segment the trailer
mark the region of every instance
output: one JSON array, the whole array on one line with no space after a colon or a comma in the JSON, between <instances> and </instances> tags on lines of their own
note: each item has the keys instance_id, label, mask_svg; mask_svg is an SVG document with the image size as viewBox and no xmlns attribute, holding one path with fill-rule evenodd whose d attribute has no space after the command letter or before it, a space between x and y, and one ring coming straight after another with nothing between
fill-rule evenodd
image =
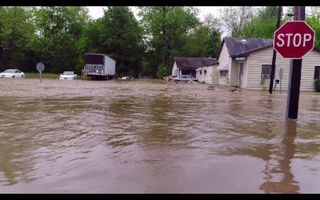
<instances>
[{"instance_id":1,"label":"trailer","mask_svg":"<svg viewBox=\"0 0 320 200\"><path fill-rule=\"evenodd\" d=\"M91 78L92 79L101 79L105 80L112 79L115 75L115 66L116 62L112 59L106 55L101 53L85 53L85 65L83 70L83 74Z\"/></svg>"}]
</instances>

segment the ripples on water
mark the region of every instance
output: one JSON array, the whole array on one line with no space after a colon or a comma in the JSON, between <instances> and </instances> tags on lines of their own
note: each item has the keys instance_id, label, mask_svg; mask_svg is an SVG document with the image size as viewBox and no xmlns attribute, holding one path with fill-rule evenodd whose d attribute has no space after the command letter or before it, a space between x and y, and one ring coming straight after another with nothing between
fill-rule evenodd
<instances>
[{"instance_id":1,"label":"ripples on water","mask_svg":"<svg viewBox=\"0 0 320 200\"><path fill-rule=\"evenodd\" d=\"M225 88L219 87L212 91L207 89L208 85L198 84L166 84L161 81L70 81L45 80L40 85L36 79L4 80L0 81L0 192L103 192L205 192L232 193L236 192L275 193L319 192L320 181L319 166L320 95L316 93L301 93L298 123L285 121L286 92L270 94L266 92L244 90L232 92Z\"/></svg>"}]
</instances>

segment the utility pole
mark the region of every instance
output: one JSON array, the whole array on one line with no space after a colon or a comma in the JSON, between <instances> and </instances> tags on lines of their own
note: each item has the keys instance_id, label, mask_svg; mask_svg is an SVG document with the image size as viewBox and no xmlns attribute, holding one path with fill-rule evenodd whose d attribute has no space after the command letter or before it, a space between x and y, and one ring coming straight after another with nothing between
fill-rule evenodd
<instances>
[{"instance_id":1,"label":"utility pole","mask_svg":"<svg viewBox=\"0 0 320 200\"><path fill-rule=\"evenodd\" d=\"M302 59L292 59L290 63L289 80L288 88L287 107L286 118L289 119L297 119L298 115L299 98L300 92L301 71L302 65ZM305 20L305 6L294 6L294 20L298 20L303 21Z\"/></svg>"},{"instance_id":2,"label":"utility pole","mask_svg":"<svg viewBox=\"0 0 320 200\"><path fill-rule=\"evenodd\" d=\"M274 78L275 78L275 71L276 65L275 67L276 59L276 51L277 50L273 49L273 53L271 69L270 79L269 88L269 93L272 94ZM278 12L276 26L276 31L279 28L280 24L282 9L282 7L280 6L278 6Z\"/></svg>"}]
</instances>

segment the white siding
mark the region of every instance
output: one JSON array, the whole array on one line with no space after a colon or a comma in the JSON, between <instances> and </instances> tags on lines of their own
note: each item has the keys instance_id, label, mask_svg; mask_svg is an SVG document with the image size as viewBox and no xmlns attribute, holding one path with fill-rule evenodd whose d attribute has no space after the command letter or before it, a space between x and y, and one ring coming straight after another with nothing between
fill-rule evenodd
<instances>
[{"instance_id":1,"label":"white siding","mask_svg":"<svg viewBox=\"0 0 320 200\"><path fill-rule=\"evenodd\" d=\"M175 61L172 69L172 76L176 76L180 75L179 72L180 71L177 66L176 63Z\"/></svg>"},{"instance_id":2,"label":"white siding","mask_svg":"<svg viewBox=\"0 0 320 200\"><path fill-rule=\"evenodd\" d=\"M247 61L244 62L243 71L243 83L242 87L245 88L247 88L247 84L248 84L247 80L248 74L248 65Z\"/></svg>"},{"instance_id":3,"label":"white siding","mask_svg":"<svg viewBox=\"0 0 320 200\"><path fill-rule=\"evenodd\" d=\"M219 82L219 70L217 69L217 65L214 65L213 68L213 84L218 84Z\"/></svg>"},{"instance_id":4,"label":"white siding","mask_svg":"<svg viewBox=\"0 0 320 200\"><path fill-rule=\"evenodd\" d=\"M240 67L240 63L234 59L232 60L232 64L231 75L230 73L231 80L230 85L233 86L238 86L239 88L239 79ZM248 87L247 86L247 80L248 72L247 61L244 61L243 64L243 78L241 87L244 88Z\"/></svg>"},{"instance_id":5,"label":"white siding","mask_svg":"<svg viewBox=\"0 0 320 200\"><path fill-rule=\"evenodd\" d=\"M196 77L200 83L201 82L203 81L203 67L200 67L196 69Z\"/></svg>"},{"instance_id":6,"label":"white siding","mask_svg":"<svg viewBox=\"0 0 320 200\"><path fill-rule=\"evenodd\" d=\"M261 75L262 65L265 64L271 65L272 61L272 57L273 47L268 48L251 53L247 60L247 65L248 71L246 79L247 85L246 83L246 88L253 89L262 89L263 87L261 84ZM314 67L320 65L320 52L312 51L307 54L303 57L302 65L301 82L300 89L304 91L313 91L314 87L313 83ZM275 79L280 79L279 72L280 68L284 69L283 70L283 77L281 82L281 86L282 90L288 90L288 76L290 63L290 59L283 58L281 55L277 54L276 62L276 66ZM268 89L269 84L269 80L265 80L265 85ZM276 89L279 90L279 84Z\"/></svg>"},{"instance_id":7,"label":"white siding","mask_svg":"<svg viewBox=\"0 0 320 200\"><path fill-rule=\"evenodd\" d=\"M220 76L219 74L219 82L218 80L219 85L228 85L228 76Z\"/></svg>"},{"instance_id":8,"label":"white siding","mask_svg":"<svg viewBox=\"0 0 320 200\"><path fill-rule=\"evenodd\" d=\"M108 75L114 76L115 74L115 60L114 60L107 56L105 56L105 67L104 71L105 69L105 74Z\"/></svg>"},{"instance_id":9,"label":"white siding","mask_svg":"<svg viewBox=\"0 0 320 200\"><path fill-rule=\"evenodd\" d=\"M200 67L196 69L196 77L200 83L201 78L202 78L200 74L200 71L203 69Z\"/></svg>"},{"instance_id":10,"label":"white siding","mask_svg":"<svg viewBox=\"0 0 320 200\"><path fill-rule=\"evenodd\" d=\"M217 76L213 74L214 72L214 68L215 70L216 66L203 66L205 67L201 67L196 70L197 71L196 76L197 77L199 82L205 82L207 84L212 84L214 76ZM207 73L205 74L204 72L206 69ZM201 74L200 76L200 72L201 70Z\"/></svg>"},{"instance_id":11,"label":"white siding","mask_svg":"<svg viewBox=\"0 0 320 200\"><path fill-rule=\"evenodd\" d=\"M228 66L229 71L228 76L228 78L222 77L221 76L222 80L220 82L220 73L219 76L219 84L223 85L227 85L230 83L228 83L230 79L231 62L232 59L231 58L228 51L226 44L224 43L220 54L218 59L219 63L220 68L221 67L226 66Z\"/></svg>"},{"instance_id":12,"label":"white siding","mask_svg":"<svg viewBox=\"0 0 320 200\"><path fill-rule=\"evenodd\" d=\"M239 70L239 66L238 62L236 62L233 58L232 63L231 71L230 69L229 72L230 85L233 86L238 86L239 80L238 82Z\"/></svg>"}]
</instances>

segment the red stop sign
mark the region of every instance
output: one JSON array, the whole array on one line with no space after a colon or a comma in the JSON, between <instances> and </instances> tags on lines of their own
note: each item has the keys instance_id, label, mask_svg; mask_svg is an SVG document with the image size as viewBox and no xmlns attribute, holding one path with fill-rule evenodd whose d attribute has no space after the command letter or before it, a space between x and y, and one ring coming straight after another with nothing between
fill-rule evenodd
<instances>
[{"instance_id":1,"label":"red stop sign","mask_svg":"<svg viewBox=\"0 0 320 200\"><path fill-rule=\"evenodd\" d=\"M275 31L274 36L273 45L275 50L279 53L285 58L297 59L301 59L307 52L311 51L314 47L314 43L315 33L313 29L309 25L303 21L292 21L286 23L279 28Z\"/></svg>"}]
</instances>

